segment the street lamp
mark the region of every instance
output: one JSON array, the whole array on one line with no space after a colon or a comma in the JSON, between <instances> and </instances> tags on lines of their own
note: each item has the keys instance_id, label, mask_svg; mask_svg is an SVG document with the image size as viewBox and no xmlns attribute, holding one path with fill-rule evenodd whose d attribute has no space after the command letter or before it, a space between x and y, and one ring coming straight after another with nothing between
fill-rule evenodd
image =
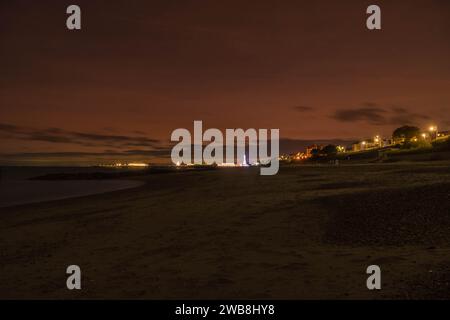
<instances>
[{"instance_id":1,"label":"street lamp","mask_svg":"<svg viewBox=\"0 0 450 320\"><path fill-rule=\"evenodd\" d=\"M437 126L430 126L429 128L430 134L430 138L433 139L431 140L436 139L437 135Z\"/></svg>"},{"instance_id":2,"label":"street lamp","mask_svg":"<svg viewBox=\"0 0 450 320\"><path fill-rule=\"evenodd\" d=\"M365 150L366 142L367 141L362 141L361 144L362 145L361 150Z\"/></svg>"},{"instance_id":3,"label":"street lamp","mask_svg":"<svg viewBox=\"0 0 450 320\"><path fill-rule=\"evenodd\" d=\"M376 135L374 138L374 143L378 145L379 147L381 143L379 135Z\"/></svg>"}]
</instances>

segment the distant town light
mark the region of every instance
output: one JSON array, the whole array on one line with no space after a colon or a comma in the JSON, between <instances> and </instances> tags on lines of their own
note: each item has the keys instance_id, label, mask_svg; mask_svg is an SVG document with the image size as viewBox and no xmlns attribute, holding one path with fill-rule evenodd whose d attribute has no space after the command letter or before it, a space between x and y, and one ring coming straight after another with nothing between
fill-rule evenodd
<instances>
[{"instance_id":1,"label":"distant town light","mask_svg":"<svg viewBox=\"0 0 450 320\"><path fill-rule=\"evenodd\" d=\"M234 167L238 166L234 163L227 163L223 162L225 163L219 163L218 166L221 167Z\"/></svg>"},{"instance_id":2,"label":"distant town light","mask_svg":"<svg viewBox=\"0 0 450 320\"><path fill-rule=\"evenodd\" d=\"M145 167L149 166L148 164L144 163L128 163L128 166L131 167Z\"/></svg>"}]
</instances>

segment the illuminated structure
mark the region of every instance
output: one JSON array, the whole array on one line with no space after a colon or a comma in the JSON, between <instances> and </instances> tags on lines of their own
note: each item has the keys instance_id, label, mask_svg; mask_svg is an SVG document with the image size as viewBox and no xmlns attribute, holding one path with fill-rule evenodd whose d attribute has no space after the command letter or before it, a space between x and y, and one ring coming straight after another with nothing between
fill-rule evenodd
<instances>
[{"instance_id":1,"label":"illuminated structure","mask_svg":"<svg viewBox=\"0 0 450 320\"><path fill-rule=\"evenodd\" d=\"M146 163L137 163L139 162L125 163L118 162L113 164L107 164L101 165L99 166L110 167L124 168L131 167L149 167L150 165Z\"/></svg>"},{"instance_id":2,"label":"illuminated structure","mask_svg":"<svg viewBox=\"0 0 450 320\"><path fill-rule=\"evenodd\" d=\"M244 153L244 158L242 163L241 166L245 166L243 167L249 166L246 159L246 155Z\"/></svg>"},{"instance_id":3,"label":"illuminated structure","mask_svg":"<svg viewBox=\"0 0 450 320\"><path fill-rule=\"evenodd\" d=\"M225 163L219 163L218 166L221 167L234 167L237 165L234 163L229 163L223 162Z\"/></svg>"},{"instance_id":4,"label":"illuminated structure","mask_svg":"<svg viewBox=\"0 0 450 320\"><path fill-rule=\"evenodd\" d=\"M149 165L145 163L128 163L127 166L132 167L148 167Z\"/></svg>"}]
</instances>

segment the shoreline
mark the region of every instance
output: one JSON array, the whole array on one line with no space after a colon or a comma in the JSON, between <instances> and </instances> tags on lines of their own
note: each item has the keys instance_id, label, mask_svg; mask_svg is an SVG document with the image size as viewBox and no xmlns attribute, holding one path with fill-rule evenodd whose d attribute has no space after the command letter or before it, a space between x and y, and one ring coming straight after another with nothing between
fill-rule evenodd
<instances>
[{"instance_id":1,"label":"shoreline","mask_svg":"<svg viewBox=\"0 0 450 320\"><path fill-rule=\"evenodd\" d=\"M112 180L68 180L46 181L31 181L33 180L0 182L0 189L2 192L0 199L0 208L10 208L19 206L30 205L69 199L80 198L84 197L137 188L146 184L146 182L141 180L135 180L116 179ZM11 192L11 188L23 188L24 184L28 188L26 197ZM31 185L33 185L33 189L29 190Z\"/></svg>"}]
</instances>

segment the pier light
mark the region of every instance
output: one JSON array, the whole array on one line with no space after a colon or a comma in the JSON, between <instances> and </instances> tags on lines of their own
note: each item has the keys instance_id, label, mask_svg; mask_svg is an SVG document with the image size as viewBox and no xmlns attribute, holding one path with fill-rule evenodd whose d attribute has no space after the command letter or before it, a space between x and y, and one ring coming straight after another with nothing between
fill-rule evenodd
<instances>
[{"instance_id":1,"label":"pier light","mask_svg":"<svg viewBox=\"0 0 450 320\"><path fill-rule=\"evenodd\" d=\"M135 162L133 163L128 163L128 167L148 167L148 164L144 163L139 163Z\"/></svg>"}]
</instances>

